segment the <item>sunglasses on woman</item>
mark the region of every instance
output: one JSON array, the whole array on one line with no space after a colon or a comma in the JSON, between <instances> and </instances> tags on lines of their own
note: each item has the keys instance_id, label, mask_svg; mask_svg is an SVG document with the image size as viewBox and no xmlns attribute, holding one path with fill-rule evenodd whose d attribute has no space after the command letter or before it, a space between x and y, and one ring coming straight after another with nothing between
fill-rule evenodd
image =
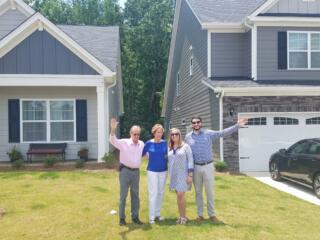
<instances>
[{"instance_id":1,"label":"sunglasses on woman","mask_svg":"<svg viewBox=\"0 0 320 240\"><path fill-rule=\"evenodd\" d=\"M174 136L179 136L179 133L172 133L169 135Z\"/></svg>"}]
</instances>

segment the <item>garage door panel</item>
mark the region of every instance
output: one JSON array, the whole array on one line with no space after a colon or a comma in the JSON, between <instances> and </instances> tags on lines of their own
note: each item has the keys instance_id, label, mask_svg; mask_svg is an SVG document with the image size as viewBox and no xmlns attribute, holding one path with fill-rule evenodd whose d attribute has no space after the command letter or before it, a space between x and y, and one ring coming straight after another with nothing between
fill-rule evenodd
<instances>
[{"instance_id":1,"label":"garage door panel","mask_svg":"<svg viewBox=\"0 0 320 240\"><path fill-rule=\"evenodd\" d=\"M268 171L268 164L270 156L275 152L282 148L287 148L291 145L299 140L306 138L312 138L319 137L320 129L320 125L316 124L312 125L306 125L306 119L319 116L319 114L312 115L303 113L291 113L287 115L283 114L268 113L263 117L267 117L267 121L266 125L255 125L239 129L239 159L240 171L244 172L253 171ZM274 125L274 117L285 117L298 119L299 121L298 125ZM240 114L241 117L256 118L261 117L261 114L251 115ZM291 119L288 124L292 123Z\"/></svg>"}]
</instances>

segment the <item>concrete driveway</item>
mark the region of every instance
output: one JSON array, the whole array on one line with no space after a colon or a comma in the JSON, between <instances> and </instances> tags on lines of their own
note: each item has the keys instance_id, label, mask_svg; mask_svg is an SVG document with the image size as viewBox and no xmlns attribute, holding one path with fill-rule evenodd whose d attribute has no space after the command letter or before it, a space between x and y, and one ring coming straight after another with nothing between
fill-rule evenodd
<instances>
[{"instance_id":1,"label":"concrete driveway","mask_svg":"<svg viewBox=\"0 0 320 240\"><path fill-rule=\"evenodd\" d=\"M295 183L290 182L285 180L278 182L271 179L268 172L247 172L245 174L258 180L259 181L264 183L281 191L285 192L294 196L301 199L320 206L320 199L317 198L314 194L312 189L310 188L305 187Z\"/></svg>"}]
</instances>

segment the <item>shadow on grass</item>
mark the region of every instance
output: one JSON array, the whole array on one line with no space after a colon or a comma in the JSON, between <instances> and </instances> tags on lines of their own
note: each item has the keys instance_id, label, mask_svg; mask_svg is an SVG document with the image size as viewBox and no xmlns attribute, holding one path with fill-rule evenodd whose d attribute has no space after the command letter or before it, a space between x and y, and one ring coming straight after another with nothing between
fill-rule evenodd
<instances>
[{"instance_id":1,"label":"shadow on grass","mask_svg":"<svg viewBox=\"0 0 320 240\"><path fill-rule=\"evenodd\" d=\"M204 226L225 226L228 225L223 222L224 221L213 222L209 220L204 220L200 222L194 219L189 219L186 225L184 226L195 226L199 227ZM178 220L175 218L168 218L163 221L155 223L160 226L181 226L175 222Z\"/></svg>"},{"instance_id":2,"label":"shadow on grass","mask_svg":"<svg viewBox=\"0 0 320 240\"><path fill-rule=\"evenodd\" d=\"M128 238L127 239L127 234L136 230L138 230L142 229L143 231L147 231L152 229L150 224L148 224L138 225L134 223L128 223L122 228L126 228L128 229L119 233L119 234L122 240L127 240Z\"/></svg>"}]
</instances>

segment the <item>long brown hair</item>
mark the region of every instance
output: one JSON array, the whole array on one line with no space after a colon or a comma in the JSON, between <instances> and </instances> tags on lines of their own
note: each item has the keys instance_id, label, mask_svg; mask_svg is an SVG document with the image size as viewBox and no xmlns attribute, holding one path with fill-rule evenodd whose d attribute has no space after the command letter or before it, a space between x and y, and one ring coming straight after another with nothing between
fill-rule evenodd
<instances>
[{"instance_id":1,"label":"long brown hair","mask_svg":"<svg viewBox=\"0 0 320 240\"><path fill-rule=\"evenodd\" d=\"M172 150L174 147L174 143L171 138L171 134L174 132L176 132L180 135L179 136L178 148L182 147L184 143L182 140L181 131L177 128L174 128L170 129L168 142L169 148L169 150Z\"/></svg>"}]
</instances>

